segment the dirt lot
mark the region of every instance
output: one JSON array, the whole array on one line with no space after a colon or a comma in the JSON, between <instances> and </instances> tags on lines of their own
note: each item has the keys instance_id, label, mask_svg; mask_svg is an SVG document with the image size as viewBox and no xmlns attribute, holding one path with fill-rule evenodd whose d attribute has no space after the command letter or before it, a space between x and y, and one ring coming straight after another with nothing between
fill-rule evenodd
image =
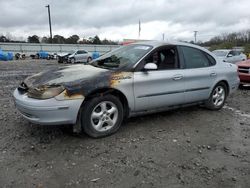
<instances>
[{"instance_id":1,"label":"dirt lot","mask_svg":"<svg viewBox=\"0 0 250 188\"><path fill-rule=\"evenodd\" d=\"M0 187L54 187L167 187L237 187L241 188L250 186L250 89L239 90L228 98L226 106L218 112L209 111L200 107L192 107L130 119L125 122L119 132L109 137L98 139L93 139L83 135L74 135L71 131L70 126L40 126L32 124L21 117L15 108L12 99L12 93L15 87L27 76L59 65L54 61L27 61L0 62L0 107Z\"/></svg>"}]
</instances>

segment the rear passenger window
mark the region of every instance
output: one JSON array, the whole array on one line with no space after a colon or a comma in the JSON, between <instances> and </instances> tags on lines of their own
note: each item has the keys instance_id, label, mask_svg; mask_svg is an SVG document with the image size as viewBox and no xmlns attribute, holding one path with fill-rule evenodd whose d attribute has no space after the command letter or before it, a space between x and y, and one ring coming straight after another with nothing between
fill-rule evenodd
<instances>
[{"instance_id":1,"label":"rear passenger window","mask_svg":"<svg viewBox=\"0 0 250 188\"><path fill-rule=\"evenodd\" d=\"M212 66L216 64L216 60L211 56L208 54L204 52L209 61L210 65Z\"/></svg>"},{"instance_id":2,"label":"rear passenger window","mask_svg":"<svg viewBox=\"0 0 250 188\"><path fill-rule=\"evenodd\" d=\"M209 60L204 53L200 50L194 48L182 46L181 48L182 50L185 61L186 68L199 68L206 67L210 66L210 64Z\"/></svg>"}]
</instances>

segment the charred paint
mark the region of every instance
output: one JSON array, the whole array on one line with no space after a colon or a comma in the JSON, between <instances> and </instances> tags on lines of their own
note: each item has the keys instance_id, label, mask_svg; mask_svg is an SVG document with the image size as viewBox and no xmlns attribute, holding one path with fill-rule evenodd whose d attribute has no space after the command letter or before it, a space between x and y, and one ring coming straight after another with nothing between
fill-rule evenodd
<instances>
[{"instance_id":1,"label":"charred paint","mask_svg":"<svg viewBox=\"0 0 250 188\"><path fill-rule=\"evenodd\" d=\"M65 91L64 95L65 99L70 99L74 98L83 97L98 89L107 88L113 88L117 86L123 80L132 78L132 73L128 72L117 72L113 70L102 69L88 65L75 65L71 66L61 67L55 70L51 70L29 77L25 80L25 84L30 88L36 88L34 89L45 88L50 88L57 85L65 87Z\"/></svg>"},{"instance_id":2,"label":"charred paint","mask_svg":"<svg viewBox=\"0 0 250 188\"><path fill-rule=\"evenodd\" d=\"M120 84L121 81L127 79L131 79L132 77L132 73L130 72L119 72L111 74L110 82L110 86L113 88Z\"/></svg>"},{"instance_id":3,"label":"charred paint","mask_svg":"<svg viewBox=\"0 0 250 188\"><path fill-rule=\"evenodd\" d=\"M84 97L84 95L82 94L77 94L77 93L70 95L67 91L66 89L62 94L64 99L83 99Z\"/></svg>"}]
</instances>

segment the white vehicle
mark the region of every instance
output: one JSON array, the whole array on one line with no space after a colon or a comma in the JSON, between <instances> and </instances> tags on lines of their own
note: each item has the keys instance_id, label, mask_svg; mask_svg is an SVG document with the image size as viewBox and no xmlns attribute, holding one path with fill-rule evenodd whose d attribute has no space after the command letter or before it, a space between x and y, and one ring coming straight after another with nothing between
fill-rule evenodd
<instances>
[{"instance_id":1,"label":"white vehicle","mask_svg":"<svg viewBox=\"0 0 250 188\"><path fill-rule=\"evenodd\" d=\"M220 49L218 50L214 50L213 52L217 57L225 62L234 63L242 61L245 61L247 59L246 55L239 51L235 50L224 49Z\"/></svg>"},{"instance_id":2,"label":"white vehicle","mask_svg":"<svg viewBox=\"0 0 250 188\"><path fill-rule=\"evenodd\" d=\"M92 54L89 52L85 50L78 50L76 51L72 54L68 56L68 62L73 64L77 62L82 62L87 63L91 61L92 59Z\"/></svg>"}]
</instances>

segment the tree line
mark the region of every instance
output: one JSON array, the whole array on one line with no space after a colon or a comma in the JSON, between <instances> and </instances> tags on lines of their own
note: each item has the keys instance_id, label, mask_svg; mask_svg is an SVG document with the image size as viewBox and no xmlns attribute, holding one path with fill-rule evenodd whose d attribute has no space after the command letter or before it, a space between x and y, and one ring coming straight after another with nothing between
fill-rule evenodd
<instances>
[{"instance_id":1,"label":"tree line","mask_svg":"<svg viewBox=\"0 0 250 188\"><path fill-rule=\"evenodd\" d=\"M244 47L245 51L245 53L250 53L250 30L246 30L244 31L228 33L224 33L220 35L216 36L212 38L208 41L206 42L200 43L201 46L205 46L210 47L210 50L221 49L230 49L234 47Z\"/></svg>"},{"instance_id":2,"label":"tree line","mask_svg":"<svg viewBox=\"0 0 250 188\"><path fill-rule=\"evenodd\" d=\"M90 44L109 45L116 45L119 43L116 41L114 41L106 39L101 40L98 36L99 35L93 36L95 37L83 38L82 39L77 35L73 35L67 38L64 37L60 35L54 35L52 39L52 43L55 44ZM27 41L29 43L51 43L51 38L45 36L41 38L40 37L36 35L31 35L33 36L28 36ZM27 42L25 41L21 41L13 40L3 35L1 36L0 37L0 42L16 42L20 43L23 42Z\"/></svg>"},{"instance_id":3,"label":"tree line","mask_svg":"<svg viewBox=\"0 0 250 188\"><path fill-rule=\"evenodd\" d=\"M203 46L210 47L210 50L221 49L230 49L234 47L239 46L244 47L245 51L245 53L250 53L250 30L246 30L244 31L228 33L224 33L220 35L213 37L209 40L205 42L199 42L196 44ZM93 37L79 39L81 38L77 35L73 35L67 38L64 37L60 35L54 35L52 39L52 43L57 44L92 44L115 45L119 43L117 41L107 40L108 39L101 40L97 35ZM33 35L28 37L27 42L31 43L51 43L51 39L49 37L45 37L45 36L41 38L37 35ZM16 41L10 39L3 35L1 36L0 37L0 42L26 42L27 41ZM190 43L195 43L192 41L190 41Z\"/></svg>"}]
</instances>

